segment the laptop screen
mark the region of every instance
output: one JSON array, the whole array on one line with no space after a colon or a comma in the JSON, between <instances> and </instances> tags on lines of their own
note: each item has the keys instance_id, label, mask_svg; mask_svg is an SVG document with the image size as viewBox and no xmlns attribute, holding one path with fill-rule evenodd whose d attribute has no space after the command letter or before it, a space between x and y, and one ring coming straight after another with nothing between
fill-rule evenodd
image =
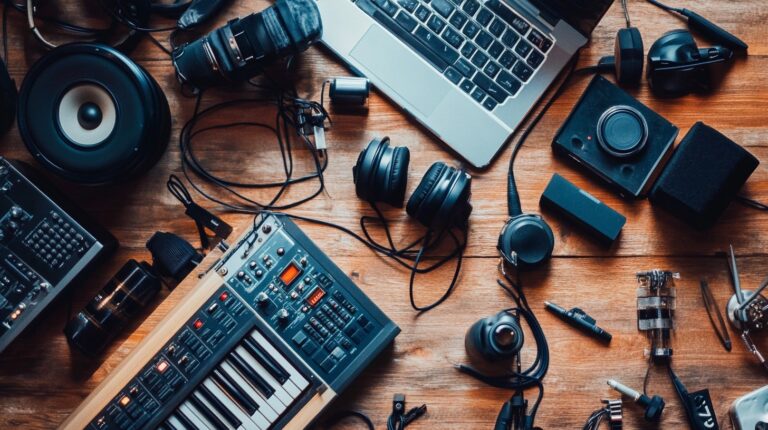
<instances>
[{"instance_id":1,"label":"laptop screen","mask_svg":"<svg viewBox=\"0 0 768 430\"><path fill-rule=\"evenodd\" d=\"M614 0L528 0L541 11L543 18L555 25L557 18L565 21L581 33L588 38L603 16L612 4Z\"/></svg>"}]
</instances>

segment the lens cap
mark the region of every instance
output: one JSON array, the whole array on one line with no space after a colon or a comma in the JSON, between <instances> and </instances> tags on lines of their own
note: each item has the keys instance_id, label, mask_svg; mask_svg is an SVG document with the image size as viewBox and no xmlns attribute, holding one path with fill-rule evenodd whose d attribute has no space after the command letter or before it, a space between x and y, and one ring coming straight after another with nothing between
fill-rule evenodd
<instances>
[{"instance_id":1,"label":"lens cap","mask_svg":"<svg viewBox=\"0 0 768 430\"><path fill-rule=\"evenodd\" d=\"M622 158L629 157L638 153L644 149L648 139L648 126L646 120L640 112L632 107L624 105L611 107L603 113L599 119L597 127L597 135L598 141L603 150L616 157Z\"/></svg>"}]
</instances>

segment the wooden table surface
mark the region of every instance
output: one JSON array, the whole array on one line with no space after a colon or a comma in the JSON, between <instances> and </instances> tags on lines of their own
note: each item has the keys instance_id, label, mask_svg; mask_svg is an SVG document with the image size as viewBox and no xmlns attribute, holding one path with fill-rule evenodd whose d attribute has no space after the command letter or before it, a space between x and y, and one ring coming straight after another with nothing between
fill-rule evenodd
<instances>
[{"instance_id":1,"label":"wooden table surface","mask_svg":"<svg viewBox=\"0 0 768 430\"><path fill-rule=\"evenodd\" d=\"M707 278L721 307L731 294L724 251L731 242L738 253L744 287L754 287L767 273L768 214L733 204L712 230L697 232L645 201L623 201L598 182L551 155L550 141L588 82L584 78L555 103L518 158L517 169L524 209L539 212L537 201L553 172L559 173L629 217L621 238L610 248L601 247L562 219L545 213L556 235L555 257L549 266L524 275L525 290L548 336L552 364L544 381L546 392L535 424L545 429L579 429L603 398L616 398L605 382L611 377L640 389L646 366L647 338L636 329L635 272L659 267L680 272L673 366L690 390L709 388L722 426L729 429L727 410L733 400L767 383L765 374L732 330L733 352L725 352L710 326L699 291L699 280ZM498 256L495 246L500 228L506 220L505 179L509 147L488 170L473 173L473 212L464 268L455 294L441 307L418 317L407 303L407 273L338 231L303 224L308 233L403 330L394 343L335 404L334 409L357 409L371 415L378 428L384 428L393 393L405 392L410 406L427 403L430 412L409 429L487 429L493 425L500 406L512 393L492 388L453 370L452 364L465 362L464 333L474 321L512 305L510 300L496 284ZM40 429L56 427L184 295L184 287L156 301L160 306L128 329L99 360L87 360L69 348L62 331L70 312L78 311L128 258L149 259L143 243L157 230L171 231L197 242L196 229L164 186L169 173L180 173L177 132L190 117L195 101L182 96L166 55L146 39L131 56L157 79L169 99L173 116L173 133L168 150L156 167L138 179L110 187L89 189L53 179L120 239L121 247L114 256L49 310L0 357L0 428ZM645 83L633 94L686 132L697 121L704 121L743 145L758 158L768 161L768 7L763 0L706 1L674 0L675 5L694 9L743 38L750 46L750 57L736 61L718 93L663 100L652 97ZM368 115L337 114L328 135L330 164L326 173L327 192L292 212L318 216L356 229L359 217L372 211L355 197L351 168L359 152L373 137L389 135L395 145L408 145L412 155L408 188L410 194L429 165L438 160L461 164L432 136L379 93L373 94ZM216 172L250 180L269 180L279 174L277 147L271 135L245 129L209 135L197 142L199 154ZM296 83L302 96L318 99L323 78L348 74L339 61L321 47L314 47L296 61ZM582 306L615 336L609 347L581 334L543 310L545 299L567 307ZM29 65L42 54L17 13L10 12L10 72L19 85ZM629 1L634 25L641 29L647 47L666 31L685 26L681 21L640 0ZM618 0L597 28L580 61L587 66L613 51L614 35L624 21ZM665 396L668 405L660 428L686 428L684 414L665 373L654 371L648 391ZM453 267L417 279L417 297L423 302L442 293ZM768 171L761 165L746 185L744 194L768 201ZM399 237L416 237L422 229L399 209L387 210ZM2 156L30 160L15 128L2 139ZM217 22L265 7L267 0L253 0L230 6ZM626 429L645 428L640 407L625 402ZM264 107L229 113L230 117L272 120L274 112ZM199 198L202 203L235 225L250 221L249 216L226 213ZM233 97L234 91L222 89L206 93L204 104ZM310 169L308 153L297 151L297 169ZM287 198L302 196L316 183L292 188ZM250 192L252 196L266 200L270 192ZM342 427L361 428L357 422Z\"/></svg>"}]
</instances>

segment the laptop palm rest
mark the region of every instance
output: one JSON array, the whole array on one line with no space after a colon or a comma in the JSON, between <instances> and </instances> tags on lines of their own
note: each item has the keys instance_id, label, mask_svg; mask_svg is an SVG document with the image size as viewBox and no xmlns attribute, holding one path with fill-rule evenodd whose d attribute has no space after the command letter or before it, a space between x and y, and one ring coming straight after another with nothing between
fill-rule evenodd
<instances>
[{"instance_id":1,"label":"laptop palm rest","mask_svg":"<svg viewBox=\"0 0 768 430\"><path fill-rule=\"evenodd\" d=\"M365 69L366 74L373 74L381 83L385 83L404 100L428 118L452 88L448 82L442 79L436 79L438 73L419 58L410 50L404 46L383 29L373 24L349 55L360 63Z\"/></svg>"}]
</instances>

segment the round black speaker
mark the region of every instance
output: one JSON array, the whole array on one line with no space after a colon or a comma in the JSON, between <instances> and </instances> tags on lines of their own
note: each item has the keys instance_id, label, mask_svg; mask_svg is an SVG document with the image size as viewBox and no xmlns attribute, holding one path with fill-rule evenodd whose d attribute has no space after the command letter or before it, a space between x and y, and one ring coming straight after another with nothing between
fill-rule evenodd
<instances>
[{"instance_id":1,"label":"round black speaker","mask_svg":"<svg viewBox=\"0 0 768 430\"><path fill-rule=\"evenodd\" d=\"M621 158L629 157L638 153L643 150L647 142L649 133L647 121L643 115L635 108L624 105L610 107L604 112L599 119L597 127L597 135L598 141L603 150L616 157Z\"/></svg>"},{"instance_id":2,"label":"round black speaker","mask_svg":"<svg viewBox=\"0 0 768 430\"><path fill-rule=\"evenodd\" d=\"M167 146L171 127L169 106L164 94L154 79L141 67L117 50L106 45L89 43L77 43L60 46L46 54L31 67L22 84L19 99L18 124L21 136L30 152L41 164L66 179L87 184L100 184L114 182L145 171L156 163Z\"/></svg>"}]
</instances>

